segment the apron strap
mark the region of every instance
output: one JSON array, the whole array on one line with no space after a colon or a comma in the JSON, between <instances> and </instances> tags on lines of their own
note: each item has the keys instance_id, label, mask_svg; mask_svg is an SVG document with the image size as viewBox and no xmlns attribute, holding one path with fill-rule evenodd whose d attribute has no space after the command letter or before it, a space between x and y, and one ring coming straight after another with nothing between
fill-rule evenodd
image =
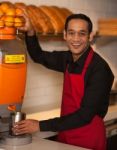
<instances>
[{"instance_id":1,"label":"apron strap","mask_svg":"<svg viewBox=\"0 0 117 150\"><path fill-rule=\"evenodd\" d=\"M87 58L85 62L84 67L82 73L83 76L85 76L86 71L92 59L94 52L92 48L91 48Z\"/></svg>"}]
</instances>

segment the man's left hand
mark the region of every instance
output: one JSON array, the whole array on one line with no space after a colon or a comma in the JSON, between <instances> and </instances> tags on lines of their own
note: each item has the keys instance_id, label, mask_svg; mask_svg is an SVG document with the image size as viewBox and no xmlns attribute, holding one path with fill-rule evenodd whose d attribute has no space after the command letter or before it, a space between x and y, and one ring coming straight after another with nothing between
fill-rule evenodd
<instances>
[{"instance_id":1,"label":"man's left hand","mask_svg":"<svg viewBox=\"0 0 117 150\"><path fill-rule=\"evenodd\" d=\"M36 132L40 130L39 125L39 121L30 119L25 119L27 120L23 120L19 122L15 123L13 129L12 129L14 133L18 135L28 133L32 133Z\"/></svg>"}]
</instances>

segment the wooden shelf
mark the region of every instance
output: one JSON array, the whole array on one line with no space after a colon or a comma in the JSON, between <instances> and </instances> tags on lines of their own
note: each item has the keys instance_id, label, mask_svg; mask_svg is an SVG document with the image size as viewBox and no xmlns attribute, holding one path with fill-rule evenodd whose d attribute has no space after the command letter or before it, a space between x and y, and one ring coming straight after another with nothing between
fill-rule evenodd
<instances>
[{"instance_id":1,"label":"wooden shelf","mask_svg":"<svg viewBox=\"0 0 117 150\"><path fill-rule=\"evenodd\" d=\"M63 33L53 34L51 33L47 34L37 33L37 35L40 41L46 41L44 42L49 41L64 41L63 37ZM108 35L110 34L106 35L108 34L100 34L99 32L95 32L97 33L95 34L93 39L91 43L92 44L96 43L100 38L103 39L101 38L109 40L108 39L110 40L115 39L117 38L117 37L116 33L114 36L114 34L110 35L112 34ZM24 33L20 32L18 32L18 36L21 38L24 38Z\"/></svg>"},{"instance_id":2,"label":"wooden shelf","mask_svg":"<svg viewBox=\"0 0 117 150\"><path fill-rule=\"evenodd\" d=\"M48 33L49 34L36 33L38 38L39 38L40 41L64 41L63 36L63 34L61 33L56 34ZM17 35L18 35L19 38L24 39L25 35L23 32L18 31Z\"/></svg>"},{"instance_id":3,"label":"wooden shelf","mask_svg":"<svg viewBox=\"0 0 117 150\"><path fill-rule=\"evenodd\" d=\"M117 37L117 32L113 32L115 33L98 33L98 36L111 37Z\"/></svg>"},{"instance_id":4,"label":"wooden shelf","mask_svg":"<svg viewBox=\"0 0 117 150\"><path fill-rule=\"evenodd\" d=\"M46 35L42 34L38 33L40 34L37 34L37 35L41 41L51 41L49 40L56 41L64 41L63 36L63 34L62 33L54 34L44 34Z\"/></svg>"}]
</instances>

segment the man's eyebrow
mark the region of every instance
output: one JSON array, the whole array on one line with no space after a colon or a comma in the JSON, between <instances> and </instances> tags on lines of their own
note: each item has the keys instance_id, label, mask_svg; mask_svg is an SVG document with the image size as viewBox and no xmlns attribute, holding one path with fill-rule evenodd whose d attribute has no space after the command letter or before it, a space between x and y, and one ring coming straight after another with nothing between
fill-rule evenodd
<instances>
[{"instance_id":1,"label":"man's eyebrow","mask_svg":"<svg viewBox=\"0 0 117 150\"><path fill-rule=\"evenodd\" d=\"M85 30L80 30L80 32L84 32L87 33L87 31Z\"/></svg>"},{"instance_id":2,"label":"man's eyebrow","mask_svg":"<svg viewBox=\"0 0 117 150\"><path fill-rule=\"evenodd\" d=\"M69 29L66 31L75 31L73 29Z\"/></svg>"},{"instance_id":3,"label":"man's eyebrow","mask_svg":"<svg viewBox=\"0 0 117 150\"><path fill-rule=\"evenodd\" d=\"M88 31L80 29L82 30L78 31L78 32L82 32L83 33L87 33ZM69 32L72 31L77 32L77 31L76 31L72 29L68 29L67 31Z\"/></svg>"}]
</instances>

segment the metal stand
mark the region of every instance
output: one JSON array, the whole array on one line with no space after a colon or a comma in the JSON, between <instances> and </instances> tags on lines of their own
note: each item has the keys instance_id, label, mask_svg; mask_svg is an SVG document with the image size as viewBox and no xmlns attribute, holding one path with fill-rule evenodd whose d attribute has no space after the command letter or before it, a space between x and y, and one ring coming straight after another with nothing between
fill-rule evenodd
<instances>
[{"instance_id":1,"label":"metal stand","mask_svg":"<svg viewBox=\"0 0 117 150\"><path fill-rule=\"evenodd\" d=\"M15 136L9 135L2 137L1 141L0 142L1 144L15 146L25 145L31 143L32 141L32 135L28 134L23 134L25 135L19 135Z\"/></svg>"}]
</instances>

